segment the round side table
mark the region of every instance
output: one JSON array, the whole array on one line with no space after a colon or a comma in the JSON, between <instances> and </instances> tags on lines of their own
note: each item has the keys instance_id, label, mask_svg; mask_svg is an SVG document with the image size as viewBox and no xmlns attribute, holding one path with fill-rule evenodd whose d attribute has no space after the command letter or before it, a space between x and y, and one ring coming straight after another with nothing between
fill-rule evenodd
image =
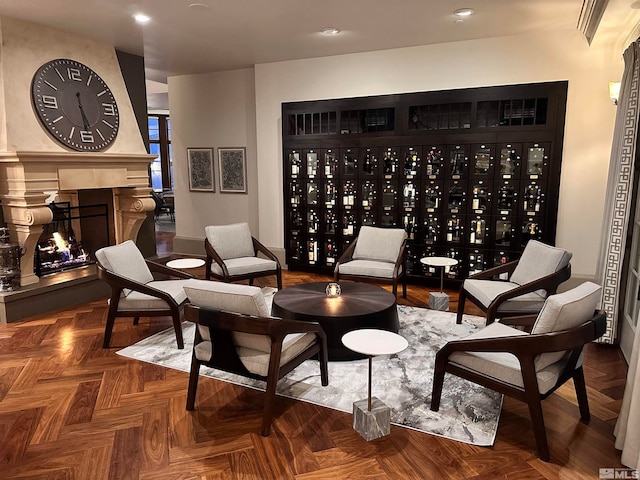
<instances>
[{"instance_id":1,"label":"round side table","mask_svg":"<svg viewBox=\"0 0 640 480\"><path fill-rule=\"evenodd\" d=\"M181 258L179 259L175 259L167 262L166 265L171 268L182 269L195 268L203 266L205 263L205 259L191 258Z\"/></svg>"},{"instance_id":2,"label":"round side table","mask_svg":"<svg viewBox=\"0 0 640 480\"><path fill-rule=\"evenodd\" d=\"M405 338L395 333L384 330L372 329L361 329L348 332L342 338L342 343L349 349L368 356L368 399L354 402L353 407L353 427L364 439L368 441L390 434L390 408L377 398L372 396L372 358L376 355L385 355L398 353L407 348L408 343Z\"/></svg>"},{"instance_id":3,"label":"round side table","mask_svg":"<svg viewBox=\"0 0 640 480\"><path fill-rule=\"evenodd\" d=\"M449 296L443 292L443 286L444 274L446 267L454 266L458 264L458 260L448 257L425 257L420 259L420 263L430 266L440 268L441 272L440 293L436 294L432 292L429 295L429 307L435 310L446 311L449 307Z\"/></svg>"}]
</instances>

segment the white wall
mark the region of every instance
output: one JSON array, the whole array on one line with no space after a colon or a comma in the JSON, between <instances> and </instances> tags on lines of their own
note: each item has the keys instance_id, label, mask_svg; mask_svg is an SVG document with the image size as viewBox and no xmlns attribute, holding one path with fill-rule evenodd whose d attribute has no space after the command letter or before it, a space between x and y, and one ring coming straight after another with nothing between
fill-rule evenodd
<instances>
[{"instance_id":1,"label":"white wall","mask_svg":"<svg viewBox=\"0 0 640 480\"><path fill-rule=\"evenodd\" d=\"M615 108L608 96L608 81L621 79L623 64L619 51L602 46L589 45L578 31L561 33L497 38L256 65L255 70L257 148L258 154L259 238L268 247L281 250L284 244L282 182L281 103L285 102L449 89L562 80L568 80L569 84L556 244L573 252L572 268L575 276L594 276L601 234L600 230L615 112Z\"/></svg>"},{"instance_id":2,"label":"white wall","mask_svg":"<svg viewBox=\"0 0 640 480\"><path fill-rule=\"evenodd\" d=\"M203 250L204 226L242 221L249 222L252 232L258 232L258 185L256 159L255 116L255 89L253 68L233 71L174 77L168 79L171 124L177 236L174 240L174 249L178 251L196 253L189 245L195 245ZM248 194L220 193L217 151L218 147L246 147ZM214 148L215 163L215 192L189 192L186 152L187 147Z\"/></svg>"}]
</instances>

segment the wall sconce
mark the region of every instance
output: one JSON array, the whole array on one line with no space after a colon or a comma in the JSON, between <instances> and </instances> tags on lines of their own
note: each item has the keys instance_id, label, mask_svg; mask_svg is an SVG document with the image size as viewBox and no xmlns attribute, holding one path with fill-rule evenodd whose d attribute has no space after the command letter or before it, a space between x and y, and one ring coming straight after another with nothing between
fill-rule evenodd
<instances>
[{"instance_id":1,"label":"wall sconce","mask_svg":"<svg viewBox=\"0 0 640 480\"><path fill-rule=\"evenodd\" d=\"M326 289L326 293L327 297L332 298L336 298L340 296L341 294L341 288L339 284L334 282L330 282L327 286Z\"/></svg>"},{"instance_id":2,"label":"wall sconce","mask_svg":"<svg viewBox=\"0 0 640 480\"><path fill-rule=\"evenodd\" d=\"M610 80L609 85L609 95L615 105L619 104L618 103L619 94L620 92L621 82L611 82Z\"/></svg>"}]
</instances>

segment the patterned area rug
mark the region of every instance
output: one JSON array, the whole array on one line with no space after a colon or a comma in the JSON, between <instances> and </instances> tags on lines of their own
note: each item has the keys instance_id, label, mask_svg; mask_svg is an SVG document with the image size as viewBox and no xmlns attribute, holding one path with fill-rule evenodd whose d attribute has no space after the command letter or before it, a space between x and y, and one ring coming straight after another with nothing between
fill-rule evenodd
<instances>
[{"instance_id":1,"label":"patterned area rug","mask_svg":"<svg viewBox=\"0 0 640 480\"><path fill-rule=\"evenodd\" d=\"M484 318L465 316L462 326L455 324L455 314L399 305L400 334L408 340L409 347L400 354L374 357L372 373L372 394L391 407L391 420L393 424L479 446L493 446L502 404L502 395L452 375L446 376L439 413L429 410L435 354L447 341L465 336L484 324ZM318 361L308 360L279 382L277 394L350 413L354 401L367 398L368 360L329 363L329 386L321 387ZM175 348L175 336L172 328L154 335L116 353L124 356L187 372L189 372L195 325L186 321L183 325L185 347L182 351ZM201 375L264 391L264 383L202 366ZM274 292L269 289L265 293L269 303Z\"/></svg>"}]
</instances>

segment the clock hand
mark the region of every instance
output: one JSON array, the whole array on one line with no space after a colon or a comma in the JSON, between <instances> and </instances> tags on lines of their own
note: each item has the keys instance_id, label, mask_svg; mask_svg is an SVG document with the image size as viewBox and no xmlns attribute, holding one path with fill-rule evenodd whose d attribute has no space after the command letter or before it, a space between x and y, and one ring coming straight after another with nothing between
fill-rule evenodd
<instances>
[{"instance_id":1,"label":"clock hand","mask_svg":"<svg viewBox=\"0 0 640 480\"><path fill-rule=\"evenodd\" d=\"M78 106L80 110L83 122L85 132L86 131L90 130L90 124L86 116L82 105L80 96L80 92L76 92L77 102L78 100Z\"/></svg>"}]
</instances>

